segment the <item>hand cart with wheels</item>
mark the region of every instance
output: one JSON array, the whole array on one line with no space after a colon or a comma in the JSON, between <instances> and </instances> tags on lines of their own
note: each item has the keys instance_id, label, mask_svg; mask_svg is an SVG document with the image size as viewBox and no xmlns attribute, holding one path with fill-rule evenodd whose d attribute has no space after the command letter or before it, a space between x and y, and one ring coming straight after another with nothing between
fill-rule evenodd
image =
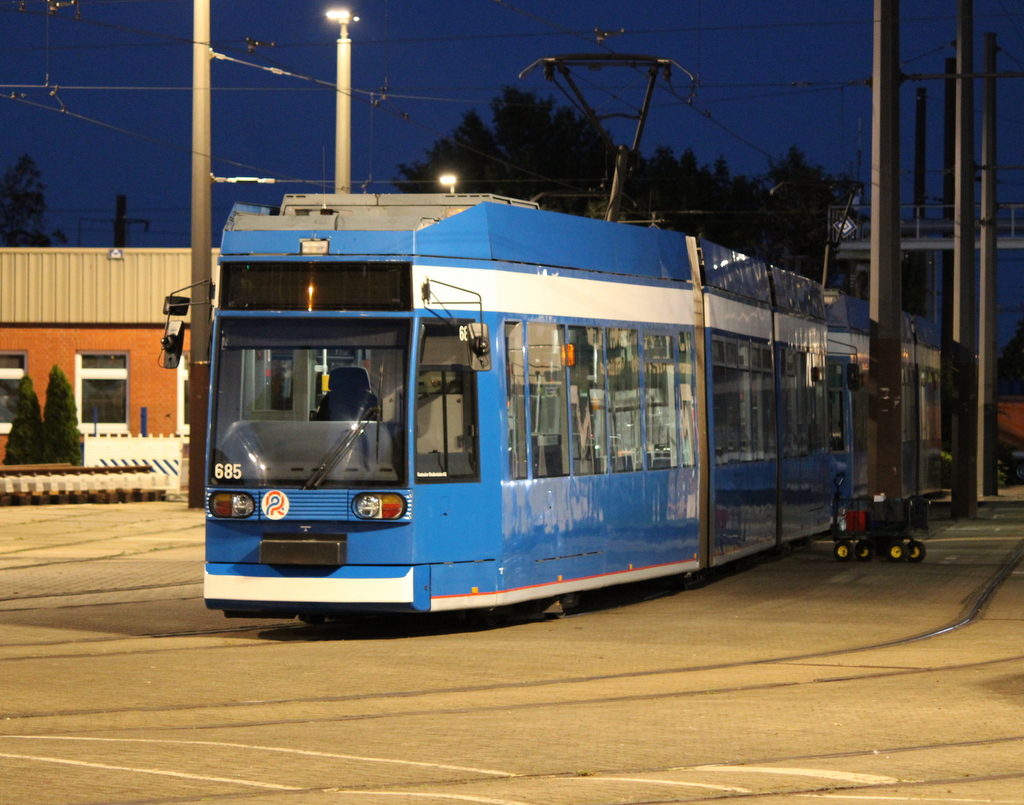
<instances>
[{"instance_id":1,"label":"hand cart with wheels","mask_svg":"<svg viewBox=\"0 0 1024 805\"><path fill-rule=\"evenodd\" d=\"M834 556L839 561L847 561L855 558L860 561L869 561L876 555L885 557L892 561L922 562L927 550L918 537L928 530L928 500L921 496L893 499L866 497L843 498L838 494L842 479L837 478L833 504L831 533L834 543Z\"/></svg>"}]
</instances>

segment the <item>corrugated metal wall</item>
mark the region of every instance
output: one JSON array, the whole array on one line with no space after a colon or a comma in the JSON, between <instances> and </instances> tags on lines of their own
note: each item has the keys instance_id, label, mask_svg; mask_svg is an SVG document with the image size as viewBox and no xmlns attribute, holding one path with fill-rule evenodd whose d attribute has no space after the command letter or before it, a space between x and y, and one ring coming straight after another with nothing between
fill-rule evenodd
<instances>
[{"instance_id":1,"label":"corrugated metal wall","mask_svg":"<svg viewBox=\"0 0 1024 805\"><path fill-rule=\"evenodd\" d=\"M150 324L163 323L162 305L166 295L191 283L191 249L122 249L122 259L112 259L107 248L59 248L0 248L0 323L92 323L115 324L137 323ZM213 250L213 261L217 260L219 250Z\"/></svg>"}]
</instances>

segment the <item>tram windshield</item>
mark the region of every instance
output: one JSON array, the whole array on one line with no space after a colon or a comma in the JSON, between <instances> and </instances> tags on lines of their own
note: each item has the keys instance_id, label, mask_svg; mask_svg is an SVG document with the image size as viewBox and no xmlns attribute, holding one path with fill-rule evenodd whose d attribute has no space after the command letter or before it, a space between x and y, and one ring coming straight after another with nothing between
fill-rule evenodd
<instances>
[{"instance_id":1,"label":"tram windshield","mask_svg":"<svg viewBox=\"0 0 1024 805\"><path fill-rule=\"evenodd\" d=\"M258 318L221 318L213 392L214 406L210 443L212 448L209 483L216 486L272 486L318 488L406 484L406 375L409 329L407 320L269 317Z\"/></svg>"}]
</instances>

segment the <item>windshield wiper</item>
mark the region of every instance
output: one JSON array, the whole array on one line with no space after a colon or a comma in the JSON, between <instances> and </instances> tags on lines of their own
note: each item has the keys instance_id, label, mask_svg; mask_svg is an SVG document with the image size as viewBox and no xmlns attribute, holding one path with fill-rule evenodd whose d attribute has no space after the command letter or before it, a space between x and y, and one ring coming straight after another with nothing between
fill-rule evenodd
<instances>
[{"instance_id":1,"label":"windshield wiper","mask_svg":"<svg viewBox=\"0 0 1024 805\"><path fill-rule=\"evenodd\" d=\"M360 412L358 419L349 430L343 433L342 437L338 442L325 456L322 462L304 484L301 489L317 489L337 465L351 450L365 431L369 423L379 416L379 406L373 406Z\"/></svg>"}]
</instances>

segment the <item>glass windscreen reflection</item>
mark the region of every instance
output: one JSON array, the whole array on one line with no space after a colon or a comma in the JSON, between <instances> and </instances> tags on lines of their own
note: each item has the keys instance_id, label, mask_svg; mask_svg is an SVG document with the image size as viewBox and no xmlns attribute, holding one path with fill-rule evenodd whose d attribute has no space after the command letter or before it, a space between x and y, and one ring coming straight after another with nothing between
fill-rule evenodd
<instances>
[{"instance_id":1,"label":"glass windscreen reflection","mask_svg":"<svg viewBox=\"0 0 1024 805\"><path fill-rule=\"evenodd\" d=\"M302 487L353 429L363 430L318 486L326 487L406 484L406 379L409 322L396 319L280 318L221 318L213 392L214 406L211 440L210 485Z\"/></svg>"}]
</instances>

